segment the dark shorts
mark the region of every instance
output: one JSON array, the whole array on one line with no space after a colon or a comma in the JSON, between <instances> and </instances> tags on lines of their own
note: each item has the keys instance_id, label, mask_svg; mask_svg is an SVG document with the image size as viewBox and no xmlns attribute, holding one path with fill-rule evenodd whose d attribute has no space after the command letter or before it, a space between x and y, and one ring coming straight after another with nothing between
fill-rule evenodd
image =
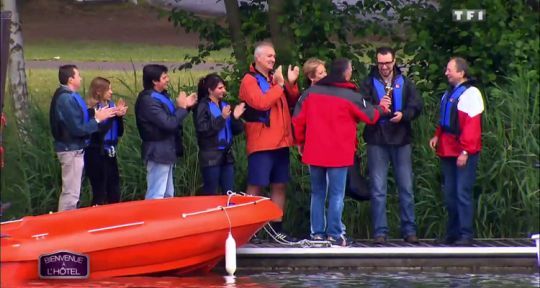
<instances>
[{"instance_id":1,"label":"dark shorts","mask_svg":"<svg viewBox=\"0 0 540 288\"><path fill-rule=\"evenodd\" d=\"M272 183L276 184L279 183L286 183L290 180L289 167L289 148L281 148L281 149L266 151L255 152L248 156L248 178L247 180L249 185L262 186L267 186Z\"/></svg>"}]
</instances>

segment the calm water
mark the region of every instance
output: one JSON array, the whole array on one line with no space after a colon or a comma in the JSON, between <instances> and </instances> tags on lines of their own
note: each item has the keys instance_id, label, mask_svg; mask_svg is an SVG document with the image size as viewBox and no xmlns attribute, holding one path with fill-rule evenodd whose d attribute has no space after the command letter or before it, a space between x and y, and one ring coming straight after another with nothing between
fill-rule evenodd
<instances>
[{"instance_id":1,"label":"calm water","mask_svg":"<svg viewBox=\"0 0 540 288\"><path fill-rule=\"evenodd\" d=\"M503 287L507 288L518 287L540 287L540 274L458 274L427 272L426 273L412 272L365 273L340 271L308 272L281 272L258 272L247 275L241 274L231 281L218 274L211 274L195 277L126 277L107 280L78 282L71 281L67 282L37 281L14 287L146 287L236 287L277 287L318 287L322 288L365 287L385 288L390 287L435 287L439 288L446 287Z\"/></svg>"}]
</instances>

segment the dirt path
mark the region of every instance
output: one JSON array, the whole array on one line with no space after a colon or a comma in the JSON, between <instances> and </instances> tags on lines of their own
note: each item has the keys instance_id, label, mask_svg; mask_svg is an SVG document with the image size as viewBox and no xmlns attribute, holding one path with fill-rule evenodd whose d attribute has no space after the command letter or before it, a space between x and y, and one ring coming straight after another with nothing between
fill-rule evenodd
<instances>
[{"instance_id":1,"label":"dirt path","mask_svg":"<svg viewBox=\"0 0 540 288\"><path fill-rule=\"evenodd\" d=\"M159 10L143 4L135 5L128 3L120 3L80 4L72 0L28 0L23 2L20 8L21 18L23 22L23 38L29 43L55 39L81 41L116 41L132 43L144 43L160 45L176 45L184 47L196 47L199 42L197 34L187 33L174 27L165 16L159 18Z\"/></svg>"}]
</instances>

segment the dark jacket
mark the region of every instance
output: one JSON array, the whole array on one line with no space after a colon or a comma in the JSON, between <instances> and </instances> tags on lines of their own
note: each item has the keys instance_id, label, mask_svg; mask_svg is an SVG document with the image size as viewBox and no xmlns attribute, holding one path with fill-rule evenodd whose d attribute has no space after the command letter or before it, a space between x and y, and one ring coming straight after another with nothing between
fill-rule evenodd
<instances>
[{"instance_id":1,"label":"dark jacket","mask_svg":"<svg viewBox=\"0 0 540 288\"><path fill-rule=\"evenodd\" d=\"M376 145L405 145L411 143L411 121L419 116L423 105L422 100L417 91L413 82L409 79L403 76L404 80L404 84L402 98L403 104L403 119L398 123L393 123L387 120L393 117L393 115L386 116L386 121L379 120L376 125L366 126L363 133L364 140L367 144ZM373 77L383 82L377 67L373 67L369 76L361 83L361 90L367 101L373 104L379 104L379 100L376 89L373 84ZM401 75L400 69L394 66L394 82L397 75Z\"/></svg>"},{"instance_id":2,"label":"dark jacket","mask_svg":"<svg viewBox=\"0 0 540 288\"><path fill-rule=\"evenodd\" d=\"M297 145L303 146L302 160L304 164L326 167L345 167L353 165L354 157L357 145L357 122L364 122L368 124L374 124L386 111L382 106L369 104L358 91L356 85L350 82L333 82L331 76L327 76L304 92L295 108L292 122L293 122L295 141Z\"/></svg>"},{"instance_id":3,"label":"dark jacket","mask_svg":"<svg viewBox=\"0 0 540 288\"><path fill-rule=\"evenodd\" d=\"M51 101L49 116L51 130L54 140L55 151L58 152L79 150L86 147L88 143L90 134L98 131L98 124L92 115L87 122L84 116L84 111L72 94L75 93L65 86L61 85L56 91Z\"/></svg>"},{"instance_id":4,"label":"dark jacket","mask_svg":"<svg viewBox=\"0 0 540 288\"><path fill-rule=\"evenodd\" d=\"M221 116L216 117L212 115L209 106L211 101L209 97L207 97L200 100L193 112L194 123L195 125L199 150L199 159L201 167L229 164L234 163L234 158L231 147L232 145L232 136L229 143L222 143L219 139L219 133L225 128L227 121ZM230 127L232 131L232 135L237 135L243 132L243 121L235 119L231 112L230 119ZM226 146L226 149L219 149L220 146ZM223 102L220 103L220 108L222 108Z\"/></svg>"},{"instance_id":5,"label":"dark jacket","mask_svg":"<svg viewBox=\"0 0 540 288\"><path fill-rule=\"evenodd\" d=\"M172 114L167 105L152 97L152 93L160 93L149 89L139 93L135 106L136 124L142 141L141 154L144 161L151 161L163 164L174 164L177 158L183 154L182 131L182 122L189 112L181 108L176 108ZM164 90L161 94L168 98L168 93Z\"/></svg>"},{"instance_id":6,"label":"dark jacket","mask_svg":"<svg viewBox=\"0 0 540 288\"><path fill-rule=\"evenodd\" d=\"M116 147L118 143L118 139L123 136L124 130L123 117L116 116L116 117L111 118L98 124L98 131L92 134L90 138L90 143L86 149L92 149L98 151L101 155L105 155L105 144L111 145ZM116 141L112 141L112 143L105 143L104 139L106 135L112 127L113 121L117 121L118 125L118 138ZM90 117L93 117L96 111L92 108L88 109Z\"/></svg>"}]
</instances>

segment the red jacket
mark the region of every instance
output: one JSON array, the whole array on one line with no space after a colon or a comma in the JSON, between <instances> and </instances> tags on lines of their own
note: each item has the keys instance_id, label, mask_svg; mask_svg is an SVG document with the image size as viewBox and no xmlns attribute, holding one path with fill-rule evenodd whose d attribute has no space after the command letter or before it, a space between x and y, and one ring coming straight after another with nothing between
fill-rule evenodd
<instances>
[{"instance_id":1,"label":"red jacket","mask_svg":"<svg viewBox=\"0 0 540 288\"><path fill-rule=\"evenodd\" d=\"M305 164L324 167L343 167L353 165L357 142L357 125L360 121L370 124L375 124L383 113L387 112L380 106L373 106L367 102L359 92L355 84L349 82L327 83L323 79L305 91L295 109L293 117L293 125L296 144L303 146L302 160Z\"/></svg>"},{"instance_id":2,"label":"red jacket","mask_svg":"<svg viewBox=\"0 0 540 288\"><path fill-rule=\"evenodd\" d=\"M268 127L261 122L245 122L246 144L248 155L254 152L279 149L280 148L292 146L293 142L291 127L291 119L289 105L294 106L298 99L299 93L297 85L290 85L286 82L285 88L288 93L286 94L283 88L278 85L269 84L273 86L263 95L255 77L247 73L241 81L239 95L241 100L245 102L250 106L258 110L266 110L270 109L270 126ZM251 66L251 72L256 72L253 66ZM269 79L269 83L272 83L272 79Z\"/></svg>"},{"instance_id":3,"label":"red jacket","mask_svg":"<svg viewBox=\"0 0 540 288\"><path fill-rule=\"evenodd\" d=\"M457 106L457 115L460 134L458 135L446 132L438 124L435 134L438 138L437 149L437 155L441 157L457 157L462 151L466 151L470 154L474 154L480 152L482 144L481 141L481 115L484 110L484 106L482 96L479 90L475 87L471 86L460 96Z\"/></svg>"}]
</instances>

